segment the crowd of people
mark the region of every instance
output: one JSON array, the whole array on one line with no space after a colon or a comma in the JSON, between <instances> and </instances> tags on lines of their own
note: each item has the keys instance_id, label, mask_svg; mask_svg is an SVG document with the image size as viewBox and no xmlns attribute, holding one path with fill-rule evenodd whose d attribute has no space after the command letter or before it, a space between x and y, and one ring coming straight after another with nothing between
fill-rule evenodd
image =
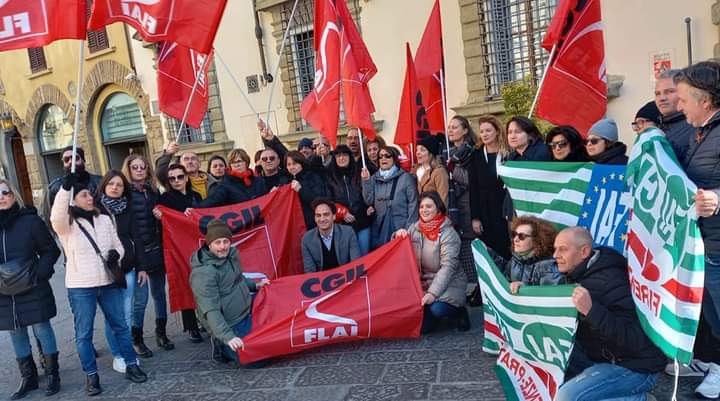
<instances>
[{"instance_id":1,"label":"crowd of people","mask_svg":"<svg viewBox=\"0 0 720 401\"><path fill-rule=\"evenodd\" d=\"M608 248L593 248L592 236L583 228L573 227L558 233L554 226L535 217L515 216L511 199L497 171L504 161L627 163L627 146L619 140L619 128L611 118L595 122L585 137L571 126L552 127L544 136L533 121L521 116L510 117L505 125L494 115L479 118L477 135L466 118L458 115L450 120L447 129L449 148L444 138L435 136L418 138L414 166L394 147L379 138L362 141L357 129L348 130L344 143L331 150L327 138L302 139L295 150L289 150L263 122L258 125L264 148L256 152L252 161L247 150L234 148L228 155L213 155L203 172L198 155L170 142L154 165L142 155L130 154L120 168L101 177L86 171L84 150L77 148L76 171L71 173L73 150L67 147L61 157L67 174L49 183L48 198L51 209L48 227L31 205L24 205L12 183L0 179L0 227L3 237L0 269L18 272L13 281L0 280L0 330L9 330L22 381L11 399L19 399L40 386L27 328L32 327L46 373L46 395L60 391L57 344L50 320L57 314L50 280L60 251L53 237L54 232L65 256L65 285L74 320L75 340L89 396L102 393L92 336L97 304L105 315L105 333L115 369L137 384L147 380L139 361L154 355L144 341L144 322L149 296L153 296L156 348L170 352L175 346L167 335L167 293L162 248L162 206L178 211L230 205L255 199L286 184L299 195L306 230L301 246L305 273L323 271L351 262L397 237L409 237L414 248L423 295L424 314L422 333L432 332L445 320L462 332L470 328L467 301L477 301L477 280L470 243L478 237L485 243L516 293L521 286L578 283L573 299L582 318L567 378L558 395L560 400L581 400L589 388L610 398L646 399L667 360L642 332L631 297L624 256ZM686 174L700 187L695 200L706 251L706 290L703 302L703 321L696 345L696 360L680 374L707 374L696 392L711 399L720 397L720 369L716 337L720 331L720 247L720 155L720 62L702 62L679 71L666 71L656 82L655 100L639 109L631 128L640 135L650 128L662 128ZM252 292L270 282L242 279L241 256L231 244L231 231L222 220L209 222L204 244L191 258L191 282L197 309L181 311L183 327L192 343L204 342L202 330L207 330L213 340L214 360L238 362L236 351L244 347L242 337L251 331Z\"/></svg>"}]
</instances>

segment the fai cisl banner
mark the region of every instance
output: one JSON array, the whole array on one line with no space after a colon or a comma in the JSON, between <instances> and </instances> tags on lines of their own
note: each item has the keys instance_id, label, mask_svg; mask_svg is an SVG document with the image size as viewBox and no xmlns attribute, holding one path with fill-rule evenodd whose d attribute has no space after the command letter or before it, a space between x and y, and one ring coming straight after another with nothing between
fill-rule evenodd
<instances>
[{"instance_id":1,"label":"fai cisl banner","mask_svg":"<svg viewBox=\"0 0 720 401\"><path fill-rule=\"evenodd\" d=\"M252 312L252 332L243 339L246 348L238 353L241 361L247 363L277 356L295 353L320 346L342 342L355 341L370 338L398 338L419 337L423 314L421 303L423 293L419 281L419 270L409 237L392 241L371 253L350 263L328 271L286 277L274 281L260 290L255 299Z\"/></svg>"},{"instance_id":2,"label":"fai cisl banner","mask_svg":"<svg viewBox=\"0 0 720 401\"><path fill-rule=\"evenodd\" d=\"M302 237L306 230L302 210L297 193L287 185L255 200L228 206L215 208L193 209L189 217L180 212L162 207L163 243L164 258L169 288L170 307L172 312L196 308L189 283L190 267L189 263L191 255L204 244L204 236L209 222L214 218L226 221L233 232L232 244L238 248L243 271L247 276L273 279L303 272L301 245Z\"/></svg>"}]
</instances>

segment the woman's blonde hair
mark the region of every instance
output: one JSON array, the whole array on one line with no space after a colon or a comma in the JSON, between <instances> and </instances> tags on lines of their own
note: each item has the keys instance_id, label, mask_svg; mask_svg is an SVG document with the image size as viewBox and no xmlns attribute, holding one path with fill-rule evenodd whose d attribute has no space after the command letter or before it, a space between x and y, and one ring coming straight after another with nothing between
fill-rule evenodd
<instances>
[{"instance_id":1,"label":"woman's blonde hair","mask_svg":"<svg viewBox=\"0 0 720 401\"><path fill-rule=\"evenodd\" d=\"M130 163L135 160L139 160L143 161L146 167L146 174L145 183L151 187L153 191L157 191L157 184L156 186L154 171L150 163L147 158L142 155L138 154L130 154L124 159L121 171L126 178L130 183L134 183L131 177L130 167Z\"/></svg>"},{"instance_id":2,"label":"woman's blonde hair","mask_svg":"<svg viewBox=\"0 0 720 401\"><path fill-rule=\"evenodd\" d=\"M19 192L15 186L9 181L3 178L0 178L0 185L5 184L13 195L15 199L15 202L19 205L20 209L25 207L24 202L21 196L19 196Z\"/></svg>"},{"instance_id":3,"label":"woman's blonde hair","mask_svg":"<svg viewBox=\"0 0 720 401\"><path fill-rule=\"evenodd\" d=\"M497 140L499 145L499 152L502 156L506 156L510 153L507 139L507 135L502 124L498 118L492 115L484 115L478 118L478 128L484 123L488 123L494 127L498 134ZM476 148L479 149L485 146L480 138L476 144Z\"/></svg>"}]
</instances>

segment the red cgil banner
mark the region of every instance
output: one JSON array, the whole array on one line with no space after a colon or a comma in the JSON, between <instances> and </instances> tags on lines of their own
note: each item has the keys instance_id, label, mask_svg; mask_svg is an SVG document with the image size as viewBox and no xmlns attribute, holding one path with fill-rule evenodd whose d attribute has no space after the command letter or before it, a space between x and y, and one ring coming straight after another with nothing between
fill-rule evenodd
<instances>
[{"instance_id":1,"label":"red cgil banner","mask_svg":"<svg viewBox=\"0 0 720 401\"><path fill-rule=\"evenodd\" d=\"M281 278L260 289L255 299L252 312L252 332L243 339L246 348L238 353L243 364L283 355L291 354L326 345L372 338L419 338L423 315L422 292L415 255L409 238L395 240L369 254L350 263L328 271Z\"/></svg>"},{"instance_id":2,"label":"red cgil banner","mask_svg":"<svg viewBox=\"0 0 720 401\"><path fill-rule=\"evenodd\" d=\"M306 230L298 194L287 185L262 197L246 202L224 207L201 209L193 209L189 217L180 212L162 207L163 237L163 249L169 289L170 308L172 312L196 308L189 282L191 254L204 244L204 233L209 222L215 218L226 221L233 232L232 243L239 250L241 266L244 272L249 278L261 278L266 277L270 280L303 272L301 241Z\"/></svg>"}]
</instances>

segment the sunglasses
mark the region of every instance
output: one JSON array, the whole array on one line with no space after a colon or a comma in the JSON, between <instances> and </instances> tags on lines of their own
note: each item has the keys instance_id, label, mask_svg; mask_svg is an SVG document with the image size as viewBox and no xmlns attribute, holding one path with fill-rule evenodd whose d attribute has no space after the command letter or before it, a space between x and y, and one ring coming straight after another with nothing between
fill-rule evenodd
<instances>
[{"instance_id":1,"label":"sunglasses","mask_svg":"<svg viewBox=\"0 0 720 401\"><path fill-rule=\"evenodd\" d=\"M602 141L604 141L604 139L600 138L593 138L585 140L585 144L588 145L596 145L600 143Z\"/></svg>"},{"instance_id":2,"label":"sunglasses","mask_svg":"<svg viewBox=\"0 0 720 401\"><path fill-rule=\"evenodd\" d=\"M5 196L3 197L13 195L13 193L11 191L7 190L1 190L0 193L0 195Z\"/></svg>"},{"instance_id":3,"label":"sunglasses","mask_svg":"<svg viewBox=\"0 0 720 401\"><path fill-rule=\"evenodd\" d=\"M274 156L271 156L267 157L261 157L261 160L264 162L272 162L276 160L276 157Z\"/></svg>"},{"instance_id":4,"label":"sunglasses","mask_svg":"<svg viewBox=\"0 0 720 401\"><path fill-rule=\"evenodd\" d=\"M64 163L68 163L71 162L72 158L71 156L65 156L67 157L63 157L62 160ZM80 160L82 158L78 155L76 158L76 160Z\"/></svg>"},{"instance_id":5,"label":"sunglasses","mask_svg":"<svg viewBox=\"0 0 720 401\"><path fill-rule=\"evenodd\" d=\"M382 153L378 155L379 160L380 159L391 159L393 158L392 155L386 153Z\"/></svg>"},{"instance_id":6,"label":"sunglasses","mask_svg":"<svg viewBox=\"0 0 720 401\"><path fill-rule=\"evenodd\" d=\"M562 149L568 146L569 142L566 140L561 140L563 141L553 142L552 142L548 144L551 149Z\"/></svg>"},{"instance_id":7,"label":"sunglasses","mask_svg":"<svg viewBox=\"0 0 720 401\"><path fill-rule=\"evenodd\" d=\"M147 166L145 165L130 165L130 168L135 171L145 171L147 168Z\"/></svg>"},{"instance_id":8,"label":"sunglasses","mask_svg":"<svg viewBox=\"0 0 720 401\"><path fill-rule=\"evenodd\" d=\"M528 234L520 232L512 231L511 233L512 239L517 238L521 241L523 241L528 238L534 237L534 235L532 234Z\"/></svg>"},{"instance_id":9,"label":"sunglasses","mask_svg":"<svg viewBox=\"0 0 720 401\"><path fill-rule=\"evenodd\" d=\"M172 182L173 181L181 181L185 179L186 175L182 174L181 175L173 176L168 176L168 180Z\"/></svg>"}]
</instances>

